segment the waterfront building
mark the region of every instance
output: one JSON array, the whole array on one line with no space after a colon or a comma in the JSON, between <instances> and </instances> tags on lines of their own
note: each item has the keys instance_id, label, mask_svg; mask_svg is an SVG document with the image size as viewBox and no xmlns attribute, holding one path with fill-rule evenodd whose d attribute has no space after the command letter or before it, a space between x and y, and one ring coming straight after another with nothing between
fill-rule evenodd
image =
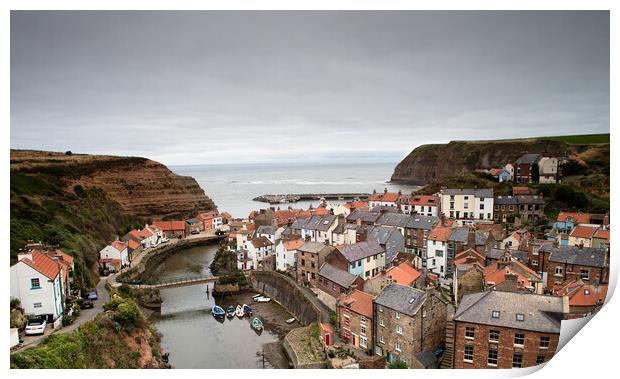
<instances>
[{"instance_id":1,"label":"waterfront building","mask_svg":"<svg viewBox=\"0 0 620 379\"><path fill-rule=\"evenodd\" d=\"M444 189L440 191L441 207L441 211L444 216L454 219L465 220L493 220L493 210L494 202L493 189Z\"/></svg>"},{"instance_id":2,"label":"waterfront building","mask_svg":"<svg viewBox=\"0 0 620 379\"><path fill-rule=\"evenodd\" d=\"M439 216L439 199L437 196L429 195L411 195L401 195L398 202L401 212L405 214L415 214L429 216Z\"/></svg>"},{"instance_id":3,"label":"waterfront building","mask_svg":"<svg viewBox=\"0 0 620 379\"><path fill-rule=\"evenodd\" d=\"M127 244L119 240L116 240L111 243L103 248L99 253L99 258L102 260L116 260L122 267L127 266L130 264L128 249Z\"/></svg>"},{"instance_id":4,"label":"waterfront building","mask_svg":"<svg viewBox=\"0 0 620 379\"><path fill-rule=\"evenodd\" d=\"M561 321L568 310L568 301L561 297L514 292L492 291L465 295L458 306L453 319L455 332L454 341L453 367L459 369L484 368L514 368L534 366L548 361L555 353L559 338Z\"/></svg>"},{"instance_id":5,"label":"waterfront building","mask_svg":"<svg viewBox=\"0 0 620 379\"><path fill-rule=\"evenodd\" d=\"M294 270L295 268L297 249L303 245L305 241L301 239L287 240L280 239L276 247L276 269L280 271L285 271Z\"/></svg>"}]
</instances>

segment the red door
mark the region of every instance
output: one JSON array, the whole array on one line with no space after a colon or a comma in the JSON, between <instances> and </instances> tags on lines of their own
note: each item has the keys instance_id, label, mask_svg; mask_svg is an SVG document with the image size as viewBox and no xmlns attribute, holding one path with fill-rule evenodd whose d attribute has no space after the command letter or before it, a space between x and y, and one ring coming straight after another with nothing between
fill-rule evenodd
<instances>
[{"instance_id":1,"label":"red door","mask_svg":"<svg viewBox=\"0 0 620 379\"><path fill-rule=\"evenodd\" d=\"M326 346L330 346L331 335L328 333L329 334L325 334L325 342Z\"/></svg>"}]
</instances>

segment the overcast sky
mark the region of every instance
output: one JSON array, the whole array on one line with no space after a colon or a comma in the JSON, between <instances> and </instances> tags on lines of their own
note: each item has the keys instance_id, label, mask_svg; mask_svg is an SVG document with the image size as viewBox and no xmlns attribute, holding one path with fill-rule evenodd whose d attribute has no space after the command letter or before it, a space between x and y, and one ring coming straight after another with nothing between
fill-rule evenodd
<instances>
[{"instance_id":1,"label":"overcast sky","mask_svg":"<svg viewBox=\"0 0 620 379\"><path fill-rule=\"evenodd\" d=\"M607 12L276 12L21 12L11 14L11 147L104 154L144 156L169 164L235 163L371 159L398 161L417 145L459 139L484 139L609 132L609 16Z\"/></svg>"}]
</instances>

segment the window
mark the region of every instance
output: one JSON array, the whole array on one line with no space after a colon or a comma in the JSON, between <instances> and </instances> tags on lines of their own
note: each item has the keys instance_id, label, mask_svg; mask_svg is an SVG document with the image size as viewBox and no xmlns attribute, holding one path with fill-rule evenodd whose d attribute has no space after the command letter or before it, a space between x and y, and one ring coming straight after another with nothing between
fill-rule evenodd
<instances>
[{"instance_id":1,"label":"window","mask_svg":"<svg viewBox=\"0 0 620 379\"><path fill-rule=\"evenodd\" d=\"M474 347L469 345L466 345L464 348L464 358L463 360L470 363L473 362L474 354Z\"/></svg>"},{"instance_id":2,"label":"window","mask_svg":"<svg viewBox=\"0 0 620 379\"><path fill-rule=\"evenodd\" d=\"M397 325L396 326L396 333L401 335L403 334L402 327L403 326Z\"/></svg>"},{"instance_id":3,"label":"window","mask_svg":"<svg viewBox=\"0 0 620 379\"><path fill-rule=\"evenodd\" d=\"M361 316L360 321L360 323L364 323L366 322L366 318L363 316Z\"/></svg>"},{"instance_id":4,"label":"window","mask_svg":"<svg viewBox=\"0 0 620 379\"><path fill-rule=\"evenodd\" d=\"M581 279L584 280L589 280L589 270L585 269L581 269Z\"/></svg>"},{"instance_id":5,"label":"window","mask_svg":"<svg viewBox=\"0 0 620 379\"><path fill-rule=\"evenodd\" d=\"M365 337L361 337L360 335L360 343L359 341L360 347L365 348L367 347L367 339Z\"/></svg>"},{"instance_id":6,"label":"window","mask_svg":"<svg viewBox=\"0 0 620 379\"><path fill-rule=\"evenodd\" d=\"M518 313L516 315L516 321L524 321L524 314Z\"/></svg>"},{"instance_id":7,"label":"window","mask_svg":"<svg viewBox=\"0 0 620 379\"><path fill-rule=\"evenodd\" d=\"M534 266L538 266L538 261L536 260L532 260L532 265Z\"/></svg>"},{"instance_id":8,"label":"window","mask_svg":"<svg viewBox=\"0 0 620 379\"><path fill-rule=\"evenodd\" d=\"M396 319L400 319L400 313L396 311L395 313L395 317Z\"/></svg>"},{"instance_id":9,"label":"window","mask_svg":"<svg viewBox=\"0 0 620 379\"><path fill-rule=\"evenodd\" d=\"M514 352L513 355L512 367L514 368L518 368L522 367L523 356L521 352Z\"/></svg>"},{"instance_id":10,"label":"window","mask_svg":"<svg viewBox=\"0 0 620 379\"><path fill-rule=\"evenodd\" d=\"M539 347L542 349L546 349L549 347L550 343L550 337L548 336L541 336L540 339Z\"/></svg>"},{"instance_id":11,"label":"window","mask_svg":"<svg viewBox=\"0 0 620 379\"><path fill-rule=\"evenodd\" d=\"M492 311L492 318L499 319L500 317L500 311Z\"/></svg>"},{"instance_id":12,"label":"window","mask_svg":"<svg viewBox=\"0 0 620 379\"><path fill-rule=\"evenodd\" d=\"M487 364L490 366L497 366L498 360L498 351L494 349L489 349L488 354Z\"/></svg>"},{"instance_id":13,"label":"window","mask_svg":"<svg viewBox=\"0 0 620 379\"><path fill-rule=\"evenodd\" d=\"M484 203L480 203L480 210L484 210Z\"/></svg>"},{"instance_id":14,"label":"window","mask_svg":"<svg viewBox=\"0 0 620 379\"><path fill-rule=\"evenodd\" d=\"M42 307L42 303L40 302L36 303L34 303L33 306L35 308L40 308Z\"/></svg>"},{"instance_id":15,"label":"window","mask_svg":"<svg viewBox=\"0 0 620 379\"><path fill-rule=\"evenodd\" d=\"M380 336L380 343L384 344L385 343L384 338L384 336Z\"/></svg>"},{"instance_id":16,"label":"window","mask_svg":"<svg viewBox=\"0 0 620 379\"><path fill-rule=\"evenodd\" d=\"M584 291L584 295L590 295L590 290L586 289Z\"/></svg>"},{"instance_id":17,"label":"window","mask_svg":"<svg viewBox=\"0 0 620 379\"><path fill-rule=\"evenodd\" d=\"M365 335L366 333L366 327L362 325L360 329L360 333Z\"/></svg>"},{"instance_id":18,"label":"window","mask_svg":"<svg viewBox=\"0 0 620 379\"><path fill-rule=\"evenodd\" d=\"M379 312L383 312L383 310L382 306L378 306L378 310Z\"/></svg>"},{"instance_id":19,"label":"window","mask_svg":"<svg viewBox=\"0 0 620 379\"><path fill-rule=\"evenodd\" d=\"M31 289L37 289L41 288L40 285L40 279L38 278L32 278L31 281Z\"/></svg>"},{"instance_id":20,"label":"window","mask_svg":"<svg viewBox=\"0 0 620 379\"><path fill-rule=\"evenodd\" d=\"M499 342L500 332L501 331L495 330L490 330L489 333L489 341L492 342Z\"/></svg>"},{"instance_id":21,"label":"window","mask_svg":"<svg viewBox=\"0 0 620 379\"><path fill-rule=\"evenodd\" d=\"M525 337L523 333L515 333L514 340L514 345L516 345L523 346Z\"/></svg>"},{"instance_id":22,"label":"window","mask_svg":"<svg viewBox=\"0 0 620 379\"><path fill-rule=\"evenodd\" d=\"M383 318L380 318L379 321L380 326L385 327L385 323Z\"/></svg>"},{"instance_id":23,"label":"window","mask_svg":"<svg viewBox=\"0 0 620 379\"><path fill-rule=\"evenodd\" d=\"M400 343L401 342L396 342L395 345L395 350L399 352L403 351L402 350L402 347Z\"/></svg>"},{"instance_id":24,"label":"window","mask_svg":"<svg viewBox=\"0 0 620 379\"><path fill-rule=\"evenodd\" d=\"M370 257L367 257L367 261L369 264L370 260Z\"/></svg>"},{"instance_id":25,"label":"window","mask_svg":"<svg viewBox=\"0 0 620 379\"><path fill-rule=\"evenodd\" d=\"M559 266L556 266L555 269L555 276L563 276L563 267Z\"/></svg>"},{"instance_id":26,"label":"window","mask_svg":"<svg viewBox=\"0 0 620 379\"><path fill-rule=\"evenodd\" d=\"M465 338L470 339L474 339L475 335L475 327L466 327L465 330Z\"/></svg>"},{"instance_id":27,"label":"window","mask_svg":"<svg viewBox=\"0 0 620 379\"><path fill-rule=\"evenodd\" d=\"M545 362L545 355L543 354L541 354L537 356L536 361L536 365L537 365L541 364Z\"/></svg>"}]
</instances>

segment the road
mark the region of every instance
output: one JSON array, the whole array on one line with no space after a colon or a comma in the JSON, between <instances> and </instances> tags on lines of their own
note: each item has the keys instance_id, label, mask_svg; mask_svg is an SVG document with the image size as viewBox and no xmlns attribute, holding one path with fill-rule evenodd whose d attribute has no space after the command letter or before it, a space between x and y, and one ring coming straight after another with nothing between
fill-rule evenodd
<instances>
[{"instance_id":1,"label":"road","mask_svg":"<svg viewBox=\"0 0 620 379\"><path fill-rule=\"evenodd\" d=\"M45 334L33 336L23 336L23 343L19 345L19 348L11 351L11 354L22 351L25 349L37 346L39 344L46 338L53 333L68 333L75 330L88 321L94 319L97 314L103 311L103 304L109 301L109 294L105 287L106 278L101 278L96 287L98 294L98 299L93 302L94 307L90 309L82 309L79 316L74 321L71 325L54 330L49 326L46 329Z\"/></svg>"}]
</instances>

